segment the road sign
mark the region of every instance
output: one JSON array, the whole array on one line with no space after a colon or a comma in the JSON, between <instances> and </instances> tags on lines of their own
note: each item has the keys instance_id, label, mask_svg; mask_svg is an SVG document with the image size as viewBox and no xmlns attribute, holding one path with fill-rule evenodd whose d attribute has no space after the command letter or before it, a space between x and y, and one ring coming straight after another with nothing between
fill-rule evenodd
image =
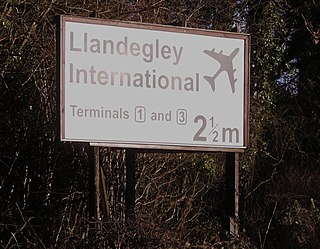
<instances>
[{"instance_id":1,"label":"road sign","mask_svg":"<svg viewBox=\"0 0 320 249\"><path fill-rule=\"evenodd\" d=\"M206 151L241 151L246 148L248 143L249 69L249 36L245 34L233 33L145 24L60 16L58 39L59 57L60 107L61 137L62 141L79 141L125 147L178 149Z\"/></svg>"}]
</instances>

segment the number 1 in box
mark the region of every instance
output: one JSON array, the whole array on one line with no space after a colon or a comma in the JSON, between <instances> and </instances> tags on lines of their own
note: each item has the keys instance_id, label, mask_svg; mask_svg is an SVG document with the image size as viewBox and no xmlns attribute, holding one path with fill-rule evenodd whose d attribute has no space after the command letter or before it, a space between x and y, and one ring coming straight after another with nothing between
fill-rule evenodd
<instances>
[{"instance_id":1,"label":"number 1 in box","mask_svg":"<svg viewBox=\"0 0 320 249\"><path fill-rule=\"evenodd\" d=\"M135 109L135 121L139 123L144 123L146 120L146 108L143 106L136 106Z\"/></svg>"}]
</instances>

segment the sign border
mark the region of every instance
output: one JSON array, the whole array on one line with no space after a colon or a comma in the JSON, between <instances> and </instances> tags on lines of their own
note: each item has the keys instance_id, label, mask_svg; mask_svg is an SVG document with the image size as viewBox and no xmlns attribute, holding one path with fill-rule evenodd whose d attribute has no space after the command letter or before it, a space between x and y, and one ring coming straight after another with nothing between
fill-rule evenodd
<instances>
[{"instance_id":1,"label":"sign border","mask_svg":"<svg viewBox=\"0 0 320 249\"><path fill-rule=\"evenodd\" d=\"M61 141L88 142L93 146L98 146L122 148L156 149L165 150L190 151L209 152L207 151L232 152L243 152L249 145L249 104L250 91L249 87L250 83L250 51L251 39L249 34L221 31L171 26L147 23L142 23L126 21L110 20L82 17L60 15L57 19L56 40L56 55L57 73L56 77L57 85L57 102L59 106L58 111L58 127ZM65 78L65 34L64 34L66 22L71 22L87 24L104 25L127 28L161 31L176 33L180 33L197 35L212 36L226 38L240 39L244 41L244 111L243 118L244 122L243 137L243 146L235 147L229 146L195 146L171 145L151 142L147 143L100 141L87 139L74 139L70 140L65 138L65 112L64 108L65 98L64 90Z\"/></svg>"}]
</instances>

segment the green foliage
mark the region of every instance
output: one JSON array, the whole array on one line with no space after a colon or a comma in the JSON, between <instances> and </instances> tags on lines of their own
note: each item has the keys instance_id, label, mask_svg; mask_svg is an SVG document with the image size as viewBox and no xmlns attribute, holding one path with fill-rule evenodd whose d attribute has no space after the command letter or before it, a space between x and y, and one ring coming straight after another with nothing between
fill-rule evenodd
<instances>
[{"instance_id":1,"label":"green foliage","mask_svg":"<svg viewBox=\"0 0 320 249\"><path fill-rule=\"evenodd\" d=\"M284 63L285 39L288 35L288 30L286 29L285 16L283 4L284 1L278 1L277 4L272 1L268 1L252 7L248 12L248 32L253 33L258 35L253 36L252 49L253 56L252 61L252 69L251 88L253 96L258 103L264 108L268 109L274 107L276 103L277 89L274 84L276 79L280 77L281 71L281 67ZM252 20L251 15L255 16Z\"/></svg>"},{"instance_id":2,"label":"green foliage","mask_svg":"<svg viewBox=\"0 0 320 249\"><path fill-rule=\"evenodd\" d=\"M318 113L319 107L319 69L319 60L315 60L319 52L319 46L315 45L314 32L319 26L319 18L316 18L320 5L314 1L252 1L248 1L246 7L248 29L252 36L252 66L251 89L252 93L251 102L251 147L243 158L242 167L243 180L241 184L243 196L242 210L252 210L251 214L244 212L242 219L248 221L246 228L250 237L260 242L260 248L318 248L317 238L313 231L318 231L319 223L315 222L318 218L317 212L311 211L319 208L315 203L315 209L311 209L304 203L300 210L292 199L296 199L298 203L302 203L302 196L317 203L319 202L319 187L312 184L302 184L301 178L308 182L315 182L319 173L319 118ZM304 220L296 230L289 221L288 216L285 222L278 217L287 212L292 214L300 211ZM306 172L304 176L295 174L300 171Z\"/></svg>"}]
</instances>

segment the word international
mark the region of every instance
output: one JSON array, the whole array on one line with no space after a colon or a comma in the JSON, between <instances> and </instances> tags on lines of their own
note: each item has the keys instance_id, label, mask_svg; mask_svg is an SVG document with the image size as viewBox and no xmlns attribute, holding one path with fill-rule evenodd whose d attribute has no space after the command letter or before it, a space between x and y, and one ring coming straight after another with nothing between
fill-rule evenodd
<instances>
[{"instance_id":1,"label":"word international","mask_svg":"<svg viewBox=\"0 0 320 249\"><path fill-rule=\"evenodd\" d=\"M84 84L101 85L134 87L139 88L163 89L174 90L194 91L198 92L200 86L199 73L195 73L194 77L169 76L161 74L159 75L155 69L151 70L147 70L142 73L138 72L134 73L124 72L118 72L102 70L97 70L94 65L89 68L76 68L73 63L69 63L69 76L70 74L69 82L73 84L80 84L80 83Z\"/></svg>"}]
</instances>

